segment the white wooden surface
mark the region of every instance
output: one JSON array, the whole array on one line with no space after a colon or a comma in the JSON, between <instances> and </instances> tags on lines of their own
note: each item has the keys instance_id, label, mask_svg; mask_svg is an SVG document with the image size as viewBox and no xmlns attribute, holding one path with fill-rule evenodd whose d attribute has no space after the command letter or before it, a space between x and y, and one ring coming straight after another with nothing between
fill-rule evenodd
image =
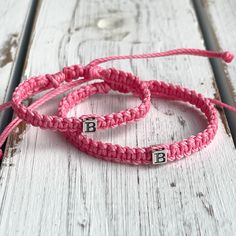
<instances>
[{"instance_id":1,"label":"white wooden surface","mask_svg":"<svg viewBox=\"0 0 236 236\"><path fill-rule=\"evenodd\" d=\"M212 144L202 151L178 162L158 168L154 167L136 167L100 161L81 153L64 140L59 134L23 125L19 126L9 140L0 175L0 199L1 203L0 214L0 231L4 235L213 235L233 235L236 229L236 204L235 200L236 182L234 177L236 165L235 156L235 147L221 120L218 133ZM66 65L77 63L88 63L91 59L112 54L123 54L156 51L179 47L204 47L192 5L188 0L176 1L117 1L113 0L93 1L80 0L82 1L43 0L33 35L25 71L26 76L57 71ZM151 111L146 118L137 123L96 133L93 137L109 142L133 146L142 146L182 139L205 128L205 121L199 112L183 104L154 99ZM161 79L195 89L207 96L214 97L215 91L212 72L207 59L192 57L173 57L171 58L136 61L120 61L113 64L119 68L134 72L144 79ZM70 113L78 115L91 112L102 114L117 111L139 102L130 96L113 95L95 96L78 107ZM55 100L39 111L51 113L55 112L57 101Z\"/></svg>"},{"instance_id":2,"label":"white wooden surface","mask_svg":"<svg viewBox=\"0 0 236 236\"><path fill-rule=\"evenodd\" d=\"M13 64L19 44L21 34L29 5L30 0L20 0L16 1L12 0L8 0L6 1L0 1L0 104L4 101L6 93L6 89L7 89Z\"/></svg>"},{"instance_id":3,"label":"white wooden surface","mask_svg":"<svg viewBox=\"0 0 236 236\"><path fill-rule=\"evenodd\" d=\"M220 48L226 48L236 54L236 45L235 41L236 35L236 13L235 15L236 9L236 0L228 0L226 4L224 1L214 1L206 0L204 6L207 11L213 28L215 33L216 39L218 43ZM227 77L227 82L232 89L232 93L236 102L236 79L235 81L236 73L236 63L232 63L232 65L228 67L225 67L225 73Z\"/></svg>"}]
</instances>

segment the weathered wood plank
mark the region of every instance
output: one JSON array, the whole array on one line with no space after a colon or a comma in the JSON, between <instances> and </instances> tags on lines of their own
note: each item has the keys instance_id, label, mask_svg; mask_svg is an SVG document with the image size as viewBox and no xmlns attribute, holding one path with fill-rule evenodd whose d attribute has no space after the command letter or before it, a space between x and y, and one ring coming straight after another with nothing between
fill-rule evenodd
<instances>
[{"instance_id":1,"label":"weathered wood plank","mask_svg":"<svg viewBox=\"0 0 236 236\"><path fill-rule=\"evenodd\" d=\"M27 11L29 7L29 0L21 0L17 1L11 0L5 1L0 1L0 36L1 34L0 41L0 99L0 104L5 100L6 92L8 85L12 68L16 54L18 48L22 30L25 22Z\"/></svg>"},{"instance_id":2,"label":"weathered wood plank","mask_svg":"<svg viewBox=\"0 0 236 236\"><path fill-rule=\"evenodd\" d=\"M231 138L226 132L221 120L217 136L209 147L187 159L160 168L152 167L133 167L100 161L83 154L74 148L58 134L20 125L10 138L1 171L0 207L0 230L5 235L98 235L195 235L232 234L235 230L236 203L233 194L236 190L235 169L235 150ZM78 1L46 0L42 2L32 41L25 72L26 76L57 71L66 65L77 63L86 63L95 58L112 54L123 54L156 51L179 47L203 47L203 43L194 11L189 0L178 1L149 1L144 3L140 1L88 1L84 0ZM96 133L93 137L109 142L133 146L142 146L182 139L205 128L204 118L195 110L180 103L153 99L153 107L147 117L137 123ZM201 58L179 57L138 61L121 61L113 63L119 68L134 72L144 79L159 79L180 84L197 90L207 96L213 97L215 93L213 75L207 60ZM100 114L113 112L138 103L134 97L113 95L97 96L83 103L70 113L78 115L94 112ZM55 112L55 100L39 110L42 112Z\"/></svg>"},{"instance_id":3,"label":"weathered wood plank","mask_svg":"<svg viewBox=\"0 0 236 236\"><path fill-rule=\"evenodd\" d=\"M212 26L214 30L217 42L220 48L227 48L231 50L235 55L236 49L235 41L236 35L236 13L235 15L236 9L236 3L234 0L230 0L226 3L222 1L212 1L206 0L203 5L209 16ZM228 83L235 101L236 95L236 83L235 79L236 73L236 64L235 62L229 67L225 67L225 72L227 80L226 82Z\"/></svg>"}]
</instances>

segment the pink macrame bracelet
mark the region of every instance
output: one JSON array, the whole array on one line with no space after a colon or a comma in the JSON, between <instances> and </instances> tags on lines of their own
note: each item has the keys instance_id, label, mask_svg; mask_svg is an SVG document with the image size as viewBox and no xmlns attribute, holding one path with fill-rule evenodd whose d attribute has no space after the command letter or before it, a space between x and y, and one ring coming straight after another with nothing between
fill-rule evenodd
<instances>
[{"instance_id":1,"label":"pink macrame bracelet","mask_svg":"<svg viewBox=\"0 0 236 236\"><path fill-rule=\"evenodd\" d=\"M89 125L93 123L94 115L89 118L87 116L81 119L76 117L66 118L55 116L44 115L40 114L36 111L29 109L20 102L35 94L53 87L58 87L65 81L69 81L85 76L86 71L82 65L75 65L77 66L68 67L61 72L51 75L38 76L25 81L16 88L13 94L12 101L12 106L19 118L32 125L45 129L51 129L64 132L67 131L78 131L82 132L86 128L87 132L95 131L97 127L101 129L106 128L115 127L133 121L137 120L145 116L150 107L150 92L146 84L130 73L123 72L114 68L107 69L97 68L95 78L103 79L106 83L101 87L100 85L99 90L93 91L96 93L105 93L111 89L125 93L131 92L139 97L142 101L140 105L129 109L108 115L99 117L95 125L90 127ZM94 79L93 76L80 81L83 82ZM74 94L73 92L70 99L73 99ZM85 93L87 88L88 87L83 87ZM88 128L92 128L92 131Z\"/></svg>"},{"instance_id":2,"label":"pink macrame bracelet","mask_svg":"<svg viewBox=\"0 0 236 236\"><path fill-rule=\"evenodd\" d=\"M216 133L218 125L217 112L211 99L206 98L192 90L188 90L188 89L161 81L150 81L145 83L147 83L152 95L156 97L165 97L170 99L179 100L190 103L203 112L208 122L206 129L195 136L193 136L180 142L176 142L172 144L160 144L154 145L144 148L135 148L123 147L119 145L115 145L108 143L104 143L100 141L96 141L77 131L73 132L66 132L65 135L79 150L98 158L111 161L132 164L138 165L143 164L161 164L188 156L193 153L200 150L210 143L214 137ZM64 97L59 106L58 113L60 116L65 117L70 108L71 108L92 94L88 90L95 91L100 91L98 87L103 87L107 83L103 83L90 84L87 88L87 93L84 93L83 89L79 89L78 91L74 91L72 96L69 94L68 96Z\"/></svg>"},{"instance_id":3,"label":"pink macrame bracelet","mask_svg":"<svg viewBox=\"0 0 236 236\"><path fill-rule=\"evenodd\" d=\"M103 159L133 164L159 164L164 163L168 160L172 161L181 158L199 150L212 141L217 129L217 119L214 104L224 107L236 112L236 108L223 103L217 100L206 98L196 92L163 82L154 81L146 82L141 82L136 76L114 69L103 69L97 65L111 60L141 58L150 58L174 55L191 55L217 58L221 58L227 62L231 62L233 58L233 54L229 52L217 52L194 49L176 49L165 52L138 55L116 56L107 57L94 60L85 67L80 65L65 68L62 72L52 75L38 76L24 82L15 90L12 101L4 104L0 105L0 111L10 107L12 107L18 116L8 125L0 136L0 147L1 147L10 133L22 120L33 125L63 132L81 150L92 155ZM131 148L94 141L81 133L85 131L81 125L88 117L87 115L80 118L66 118L66 112L78 102L95 93L107 93L111 88L124 93L131 92L141 98L142 102L141 106L132 109L128 109L117 116L113 114L100 117L96 115L90 115L89 118L93 118L93 122L96 121L99 128L103 128L114 127L143 117L148 111L150 104L150 93L154 96L163 96L174 99L186 101L194 105L204 113L208 121L208 126L203 132L184 141L168 145L154 145L148 148ZM97 78L102 78L105 82L86 86L78 91L73 92L64 99L59 106L59 115L63 117L42 115L33 110L54 97L64 92L85 82L90 81ZM21 101L33 95L50 88L54 88L42 97L28 107L22 106ZM76 80L80 77L84 77L84 79ZM0 157L3 154L0 148ZM131 113L127 116L126 111Z\"/></svg>"}]
</instances>

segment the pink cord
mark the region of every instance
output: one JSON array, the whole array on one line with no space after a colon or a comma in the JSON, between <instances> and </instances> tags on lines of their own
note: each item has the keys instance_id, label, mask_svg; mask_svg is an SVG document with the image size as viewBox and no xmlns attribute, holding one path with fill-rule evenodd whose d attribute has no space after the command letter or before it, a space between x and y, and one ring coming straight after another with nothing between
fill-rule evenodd
<instances>
[{"instance_id":1,"label":"pink cord","mask_svg":"<svg viewBox=\"0 0 236 236\"><path fill-rule=\"evenodd\" d=\"M0 147L1 147L13 128L17 126L22 120L33 125L63 132L73 144L83 151L96 157L108 160L133 164L149 164L153 159L153 150L159 153L160 149L164 149L167 153L168 160L171 161L181 158L199 150L211 142L215 135L218 126L216 112L213 104L216 104L236 112L236 108L232 107L217 100L205 98L200 94L182 87L159 81L153 81L147 82L141 81L134 75L113 68L105 69L97 66L100 64L112 60L139 58L146 58L161 57L173 55L192 55L216 58L221 58L226 62L231 62L233 59L233 54L229 52L217 52L194 49L176 49L165 52L139 55L115 56L97 59L91 62L85 67L81 65L76 65L64 68L63 71L52 75L47 75L34 77L22 83L15 89L11 102L0 105L0 111L12 106L18 117L9 124L0 136ZM82 124L85 118L92 117L98 121L98 129L113 127L137 120L145 116L150 107L150 93L153 96L165 96L174 99L186 101L194 105L204 113L208 121L208 125L206 129L197 135L177 143L171 144L156 145L146 148L131 148L94 141L82 134ZM142 101L141 105L121 112L103 116L93 115L88 115L77 118L67 118L66 115L70 108L77 104L82 100L96 93L106 93L112 89L124 93L131 92L139 97ZM58 116L52 116L42 115L33 110L52 98L82 83L100 78L105 82L80 87L80 89L69 94L59 103ZM40 92L51 88L55 88L27 108L21 102L25 99ZM85 79L75 80L83 76ZM0 157L2 153L0 149Z\"/></svg>"}]
</instances>

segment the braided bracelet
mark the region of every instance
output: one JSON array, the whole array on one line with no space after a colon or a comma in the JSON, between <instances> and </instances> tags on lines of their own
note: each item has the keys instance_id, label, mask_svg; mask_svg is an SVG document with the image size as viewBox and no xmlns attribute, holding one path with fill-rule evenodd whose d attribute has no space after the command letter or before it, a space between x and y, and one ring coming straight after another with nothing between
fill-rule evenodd
<instances>
[{"instance_id":1,"label":"braided bracelet","mask_svg":"<svg viewBox=\"0 0 236 236\"><path fill-rule=\"evenodd\" d=\"M152 96L163 97L167 97L171 99L179 100L190 103L203 112L208 122L206 129L196 135L182 141L171 144L158 144L143 148L135 148L123 147L119 145L114 145L110 143L104 143L100 141L96 141L77 131L73 132L64 132L65 136L81 151L98 158L111 161L138 165L143 164L161 164L188 156L193 153L200 150L211 142L216 133L218 125L217 113L213 103L212 103L211 99L206 98L192 90L188 90L177 85L166 83L162 81L151 81L146 82L151 92ZM87 98L96 91L100 91L99 88L105 86L106 82L99 83L88 85L85 94L83 88L73 92L73 100L70 94L63 98L58 108L58 114L62 117L66 117L68 111L74 106ZM89 90L94 92L89 92Z\"/></svg>"},{"instance_id":2,"label":"braided bracelet","mask_svg":"<svg viewBox=\"0 0 236 236\"><path fill-rule=\"evenodd\" d=\"M124 115L124 119L119 119L120 114L116 117L114 114L105 116L101 119L97 116L93 115L93 122L99 120L98 127L103 128L112 127L132 121L144 116L148 110L150 105L150 92L147 88L148 85L153 95L158 95L158 90L153 90L156 82L153 81L148 83L139 81L137 77L115 69L103 69L97 65L112 60L122 59L143 58L160 57L174 55L195 55L209 57L221 58L227 62L229 62L233 59L233 55L229 52L215 52L196 49L176 49L165 52L139 55L117 56L113 56L94 60L85 67L78 65L66 68L58 74L35 77L22 83L14 92L12 101L4 104L0 105L0 111L12 106L18 116L8 125L0 136L0 147L1 147L13 128L17 126L22 119L28 123L43 128L47 128L60 131L71 137L71 141L82 150L95 156L110 160L136 164L142 164L156 163L164 163L168 160L180 159L184 155L188 155L208 144L214 137L217 127L217 118L210 119L215 112L213 104L217 104L227 108L236 112L236 109L217 100L204 98L199 94L194 96L195 91L190 91L193 97L189 98L188 90L178 86L176 90L172 90L182 95L178 96L171 94L165 94L163 90L159 92L175 99L180 99L194 104L202 110L205 114L208 120L209 124L206 130L195 137L193 146L191 146L192 138L188 139L190 149L186 149L184 141L175 144L182 144L177 150L174 145L157 145L152 153L152 157L143 155L144 149L132 149L128 148L125 153L123 148L117 145L103 144L102 149L97 149L98 142L88 139L80 133L83 131L90 131L81 127L81 119L71 118L66 118L65 113L78 101L96 93L105 93L112 89L125 93L130 92L141 97L142 103L139 109L128 109L120 116ZM106 82L82 88L80 91L67 96L61 103L59 107L59 115L63 117L41 115L33 110L52 98L84 82L95 79L96 78L101 78ZM37 93L50 88L55 88L27 108L21 104L21 101ZM116 121L106 123L106 119L118 117ZM162 83L166 90L173 85ZM79 133L80 141L72 134ZM128 111L134 116L125 116ZM71 101L66 103L69 96ZM95 131L94 127L94 123L91 131ZM87 149L91 143L91 150ZM85 79L75 80L80 77ZM150 153L147 147L146 153ZM0 148L0 156L3 154ZM67 105L67 109L62 107ZM87 118L89 116L82 116Z\"/></svg>"},{"instance_id":3,"label":"braided bracelet","mask_svg":"<svg viewBox=\"0 0 236 236\"><path fill-rule=\"evenodd\" d=\"M37 93L47 89L59 87L64 81L69 81L81 77L85 77L83 82L91 80L98 77L98 75L86 79L85 75L86 71L83 66L79 65L76 66L68 67L61 72L55 74L35 77L25 81L17 87L13 94L12 101L12 106L18 117L34 126L37 126L44 129L51 129L65 132L66 131L79 131L92 132L96 131L97 125L100 129L114 127L133 121L137 120L145 116L150 107L150 92L146 84L141 81L135 76L130 73L123 72L114 68L106 69L99 69L99 78L107 82L104 86L99 87L100 91L93 91L104 93L111 89L125 93L131 92L139 97L142 101L140 105L129 109L108 115L102 116L95 120L93 114L91 118L86 117L80 118L73 117L69 119L56 116L42 115L37 112L27 108L26 106L21 103L23 100ZM70 97L73 99L73 93ZM85 86L84 90L86 90Z\"/></svg>"}]
</instances>

